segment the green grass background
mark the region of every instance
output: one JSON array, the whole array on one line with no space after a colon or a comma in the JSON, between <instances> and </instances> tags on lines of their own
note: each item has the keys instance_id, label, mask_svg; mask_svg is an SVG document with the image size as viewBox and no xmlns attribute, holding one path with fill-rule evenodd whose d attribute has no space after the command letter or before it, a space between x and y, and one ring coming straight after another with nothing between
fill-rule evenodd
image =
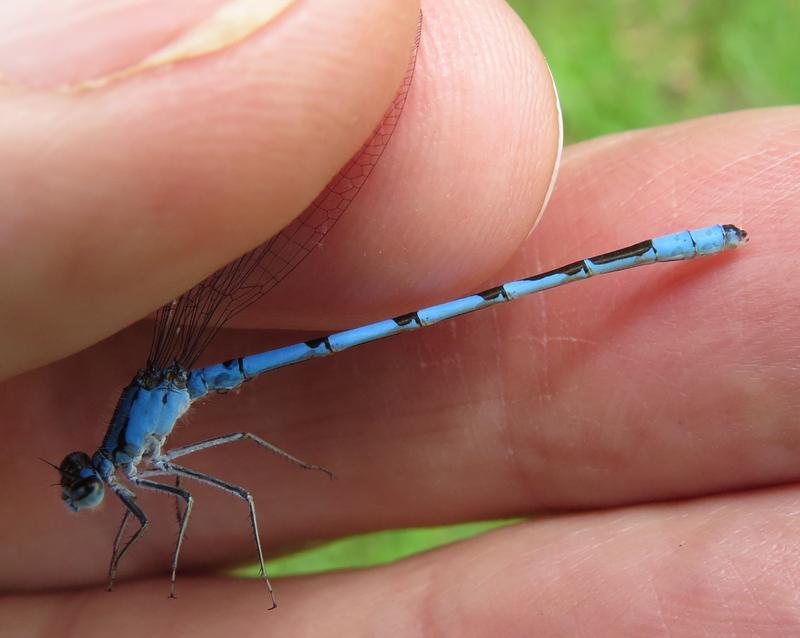
<instances>
[{"instance_id":1,"label":"green grass background","mask_svg":"<svg viewBox=\"0 0 800 638\"><path fill-rule=\"evenodd\" d=\"M510 3L528 25L549 61L558 85L565 121L565 138L568 143L620 130L657 125L729 110L800 102L800 0L530 0L514 0ZM270 575L279 576L381 564L486 531L504 523L484 522L445 527L410 530L391 530L344 539L269 562ZM257 572L249 567L236 573L251 576Z\"/></svg>"},{"instance_id":2,"label":"green grass background","mask_svg":"<svg viewBox=\"0 0 800 638\"><path fill-rule=\"evenodd\" d=\"M587 0L518 0L510 2L532 31L548 59L556 79L564 113L566 142L572 142L619 130L657 125L708 114L746 108L800 102L800 0Z\"/></svg>"}]
</instances>

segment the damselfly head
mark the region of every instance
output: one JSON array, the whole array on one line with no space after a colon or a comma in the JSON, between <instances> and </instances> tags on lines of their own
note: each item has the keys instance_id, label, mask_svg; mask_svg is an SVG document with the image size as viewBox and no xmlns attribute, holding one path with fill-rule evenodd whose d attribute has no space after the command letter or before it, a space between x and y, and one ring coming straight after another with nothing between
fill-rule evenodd
<instances>
[{"instance_id":1,"label":"damselfly head","mask_svg":"<svg viewBox=\"0 0 800 638\"><path fill-rule=\"evenodd\" d=\"M85 452L73 452L66 456L58 468L61 476L62 499L74 512L82 508L92 508L96 506L102 501L104 494L104 484L97 472L92 465L90 457Z\"/></svg>"}]
</instances>

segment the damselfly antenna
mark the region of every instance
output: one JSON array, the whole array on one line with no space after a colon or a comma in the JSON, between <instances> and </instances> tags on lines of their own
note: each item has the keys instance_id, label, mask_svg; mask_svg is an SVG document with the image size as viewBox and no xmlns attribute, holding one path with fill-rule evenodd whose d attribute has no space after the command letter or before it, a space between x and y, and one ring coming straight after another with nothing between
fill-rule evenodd
<instances>
[{"instance_id":1,"label":"damselfly antenna","mask_svg":"<svg viewBox=\"0 0 800 638\"><path fill-rule=\"evenodd\" d=\"M39 460L46 464L55 469L55 470L60 472L60 468L56 465L49 461L43 458L39 457L38 458ZM55 485L61 485L59 484L61 483L57 484Z\"/></svg>"}]
</instances>

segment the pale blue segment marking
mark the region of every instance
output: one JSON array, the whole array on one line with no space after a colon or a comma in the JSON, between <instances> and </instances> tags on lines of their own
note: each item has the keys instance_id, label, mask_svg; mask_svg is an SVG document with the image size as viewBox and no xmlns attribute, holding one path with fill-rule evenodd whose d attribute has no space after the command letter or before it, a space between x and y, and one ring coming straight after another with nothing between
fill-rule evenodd
<instances>
[{"instance_id":1,"label":"pale blue segment marking","mask_svg":"<svg viewBox=\"0 0 800 638\"><path fill-rule=\"evenodd\" d=\"M656 238L651 241L657 253L659 261L669 261L686 259L695 256L696 252L695 243L693 239L693 233L686 231Z\"/></svg>"},{"instance_id":2,"label":"pale blue segment marking","mask_svg":"<svg viewBox=\"0 0 800 638\"><path fill-rule=\"evenodd\" d=\"M353 346L396 334L409 330L409 325L402 326L391 319L381 321L353 329L330 335L328 339L332 352L338 352Z\"/></svg>"},{"instance_id":3,"label":"pale blue segment marking","mask_svg":"<svg viewBox=\"0 0 800 638\"><path fill-rule=\"evenodd\" d=\"M422 324L426 326L437 322L492 305L506 301L504 297L500 296L494 299L488 300L477 294L461 298L451 301L421 309L417 313Z\"/></svg>"},{"instance_id":4,"label":"pale blue segment marking","mask_svg":"<svg viewBox=\"0 0 800 638\"><path fill-rule=\"evenodd\" d=\"M721 227L709 227L711 228L701 229L692 233L695 242L698 255L707 255L712 254L718 251L720 247L724 245L726 240L726 235L724 231Z\"/></svg>"},{"instance_id":5,"label":"pale blue segment marking","mask_svg":"<svg viewBox=\"0 0 800 638\"><path fill-rule=\"evenodd\" d=\"M578 273L570 275L562 273L555 273L542 277L536 277L526 280L516 280L502 285L511 299L516 299L531 294L543 291L564 285L574 281L588 278L588 273L581 271Z\"/></svg>"}]
</instances>

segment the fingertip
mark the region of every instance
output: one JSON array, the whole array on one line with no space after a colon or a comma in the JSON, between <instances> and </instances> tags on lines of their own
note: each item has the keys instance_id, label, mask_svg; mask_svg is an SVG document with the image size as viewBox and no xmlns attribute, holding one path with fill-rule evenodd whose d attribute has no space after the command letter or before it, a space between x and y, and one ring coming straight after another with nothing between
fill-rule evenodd
<instances>
[{"instance_id":1,"label":"fingertip","mask_svg":"<svg viewBox=\"0 0 800 638\"><path fill-rule=\"evenodd\" d=\"M406 65L418 11L410 2L390 0L365 5L355 0L318 0L296 4L244 39L213 53L129 74L69 94L5 85L0 119L0 208L3 212L2 291L6 310L2 318L3 334L11 337L1 371L7 374L74 351L119 329L188 287L219 266L270 237L304 207L368 135L395 92Z\"/></svg>"}]
</instances>

